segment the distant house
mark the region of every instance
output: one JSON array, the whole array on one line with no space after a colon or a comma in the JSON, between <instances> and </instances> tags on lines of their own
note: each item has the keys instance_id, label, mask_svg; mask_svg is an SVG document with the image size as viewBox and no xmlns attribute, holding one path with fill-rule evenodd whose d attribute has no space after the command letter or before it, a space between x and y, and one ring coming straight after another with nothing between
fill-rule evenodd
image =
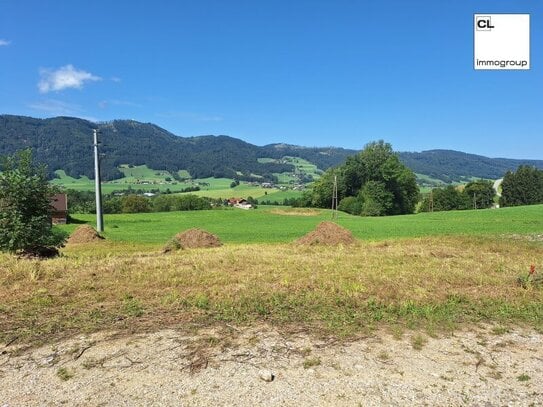
<instances>
[{"instance_id":1,"label":"distant house","mask_svg":"<svg viewBox=\"0 0 543 407\"><path fill-rule=\"evenodd\" d=\"M246 200L243 198L232 198L228 199L228 205L231 206L242 209L251 209L253 208L251 204Z\"/></svg>"},{"instance_id":2,"label":"distant house","mask_svg":"<svg viewBox=\"0 0 543 407\"><path fill-rule=\"evenodd\" d=\"M67 198L67 194L56 194L52 197L51 202L52 210L51 219L53 224L66 224L68 215Z\"/></svg>"}]
</instances>

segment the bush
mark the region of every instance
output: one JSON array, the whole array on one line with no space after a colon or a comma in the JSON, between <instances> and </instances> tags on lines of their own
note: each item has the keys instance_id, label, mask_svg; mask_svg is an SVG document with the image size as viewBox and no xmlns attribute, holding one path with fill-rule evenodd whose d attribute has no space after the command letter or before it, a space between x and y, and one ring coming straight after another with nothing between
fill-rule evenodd
<instances>
[{"instance_id":1,"label":"bush","mask_svg":"<svg viewBox=\"0 0 543 407\"><path fill-rule=\"evenodd\" d=\"M150 212L151 208L148 199L144 197L136 195L129 195L121 198L121 209L123 213L133 213Z\"/></svg>"},{"instance_id":2,"label":"bush","mask_svg":"<svg viewBox=\"0 0 543 407\"><path fill-rule=\"evenodd\" d=\"M358 198L350 196L350 197L343 198L340 202L338 206L338 210L354 215L360 215L362 211L362 204Z\"/></svg>"},{"instance_id":3,"label":"bush","mask_svg":"<svg viewBox=\"0 0 543 407\"><path fill-rule=\"evenodd\" d=\"M51 223L52 197L57 191L53 186L48 183L44 166L35 166L32 162L32 151L28 149L2 160L2 173L0 173L0 231L0 250L15 253L24 253L42 257L46 253L51 254L58 253L54 248L61 246L65 239L65 234L53 228Z\"/></svg>"}]
</instances>

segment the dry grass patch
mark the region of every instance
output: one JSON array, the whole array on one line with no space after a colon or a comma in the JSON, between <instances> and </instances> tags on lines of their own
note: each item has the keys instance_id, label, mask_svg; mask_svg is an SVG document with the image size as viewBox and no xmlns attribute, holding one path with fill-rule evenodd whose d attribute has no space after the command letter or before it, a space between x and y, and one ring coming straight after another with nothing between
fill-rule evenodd
<instances>
[{"instance_id":1,"label":"dry grass patch","mask_svg":"<svg viewBox=\"0 0 543 407\"><path fill-rule=\"evenodd\" d=\"M313 209L301 208L290 208L286 209L274 209L268 212L278 215L293 216L317 216L321 215L322 211L317 210Z\"/></svg>"},{"instance_id":2,"label":"dry grass patch","mask_svg":"<svg viewBox=\"0 0 543 407\"><path fill-rule=\"evenodd\" d=\"M530 264L540 259L541 245L528 242L510 242L469 238L426 238L353 246L235 245L175 252L165 257L158 251L139 251L131 245L114 245L107 242L65 248L63 257L44 261L22 260L0 254L0 342L44 340L73 333L95 331L101 329L150 329L189 322L213 325L218 321L236 324L272 323L278 326L295 325L310 331L352 335L380 325L415 327L448 327L463 322L491 320L504 325L518 322L537 326L543 323L543 290L521 288L516 285L516 276Z\"/></svg>"},{"instance_id":3,"label":"dry grass patch","mask_svg":"<svg viewBox=\"0 0 543 407\"><path fill-rule=\"evenodd\" d=\"M206 231L197 228L193 228L186 231L182 233L177 234L175 238L180 244L182 248L205 248L218 247L222 245L220 239L215 235Z\"/></svg>"},{"instance_id":4,"label":"dry grass patch","mask_svg":"<svg viewBox=\"0 0 543 407\"><path fill-rule=\"evenodd\" d=\"M350 231L341 226L340 226L333 222L327 221L323 221L318 224L314 231L310 232L296 241L297 244L306 245L328 245L332 246L339 245L352 245L356 243L356 240Z\"/></svg>"},{"instance_id":5,"label":"dry grass patch","mask_svg":"<svg viewBox=\"0 0 543 407\"><path fill-rule=\"evenodd\" d=\"M76 244L97 242L98 241L103 240L103 237L98 234L95 229L88 225L82 225L77 228L74 231L69 237L67 241L68 244Z\"/></svg>"}]
</instances>

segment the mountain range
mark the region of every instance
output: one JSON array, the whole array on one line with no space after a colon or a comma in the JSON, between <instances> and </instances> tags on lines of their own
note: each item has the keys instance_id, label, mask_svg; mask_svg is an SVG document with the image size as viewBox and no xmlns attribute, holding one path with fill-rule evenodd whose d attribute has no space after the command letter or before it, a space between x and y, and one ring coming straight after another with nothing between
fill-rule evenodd
<instances>
[{"instance_id":1,"label":"mountain range","mask_svg":"<svg viewBox=\"0 0 543 407\"><path fill-rule=\"evenodd\" d=\"M0 156L9 155L18 150L29 147L33 149L35 159L46 164L51 175L57 170L62 169L69 175L76 178L83 175L93 178L94 168L92 152L92 139L93 129L99 129L102 157L102 173L105 180L123 177L118 167L123 164L144 165L157 170L167 170L174 174L181 170L187 170L193 178L218 177L248 179L259 178L274 179L274 174L294 171L293 165L279 161L286 156L302 158L316 165L321 170L343 163L348 156L353 155L358 151L335 147L305 147L286 144L275 144L257 146L229 136L179 137L151 123L142 123L131 120L117 120L101 123L96 123L74 117L59 117L43 119L11 115L0 115ZM543 160L520 160L501 158L492 158L450 150L432 150L420 152L399 152L401 161L424 179L439 180L446 183L474 178L498 179L509 170L514 170L520 165L530 165L543 169ZM271 158L276 160L258 160L262 158Z\"/></svg>"}]
</instances>

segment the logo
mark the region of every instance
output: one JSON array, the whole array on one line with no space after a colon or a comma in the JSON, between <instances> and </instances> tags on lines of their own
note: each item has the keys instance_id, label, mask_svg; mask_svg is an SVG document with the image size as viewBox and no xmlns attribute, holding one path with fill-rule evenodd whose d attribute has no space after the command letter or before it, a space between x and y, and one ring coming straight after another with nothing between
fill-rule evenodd
<instances>
[{"instance_id":1,"label":"logo","mask_svg":"<svg viewBox=\"0 0 543 407\"><path fill-rule=\"evenodd\" d=\"M530 14L524 14L486 13L484 14L474 14L473 22L474 70L530 70Z\"/></svg>"},{"instance_id":2,"label":"logo","mask_svg":"<svg viewBox=\"0 0 543 407\"><path fill-rule=\"evenodd\" d=\"M492 24L491 17L489 16L477 16L476 19L476 30L479 31L490 31L494 28L495 28Z\"/></svg>"}]
</instances>

